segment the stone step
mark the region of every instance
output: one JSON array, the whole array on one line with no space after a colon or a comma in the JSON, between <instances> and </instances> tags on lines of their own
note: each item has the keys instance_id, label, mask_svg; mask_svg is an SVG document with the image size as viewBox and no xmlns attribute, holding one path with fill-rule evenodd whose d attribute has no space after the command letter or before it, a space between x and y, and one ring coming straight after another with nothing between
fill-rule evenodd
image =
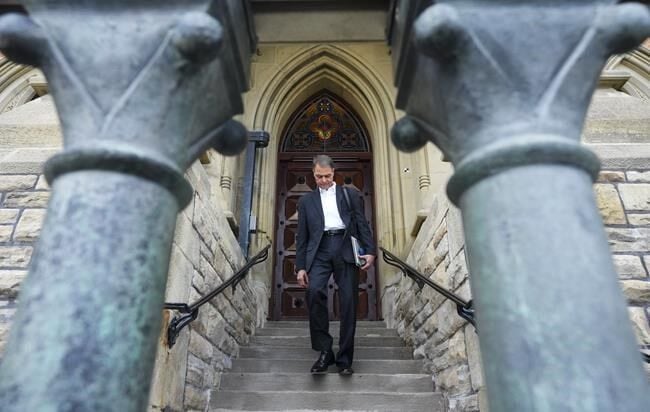
<instances>
[{"instance_id":1,"label":"stone step","mask_svg":"<svg viewBox=\"0 0 650 412\"><path fill-rule=\"evenodd\" d=\"M279 392L237 391L224 390L212 392L209 411L213 412L238 411L286 411L290 410L317 411L378 411L441 412L446 411L446 404L442 395L438 393L408 393L320 392Z\"/></svg>"},{"instance_id":2,"label":"stone step","mask_svg":"<svg viewBox=\"0 0 650 412\"><path fill-rule=\"evenodd\" d=\"M303 336L254 336L250 342L250 346L279 346L302 347L311 347L311 341L309 337ZM404 344L400 337L375 337L355 336L355 350L361 347L403 347Z\"/></svg>"},{"instance_id":3,"label":"stone step","mask_svg":"<svg viewBox=\"0 0 650 412\"><path fill-rule=\"evenodd\" d=\"M308 326L304 328L274 327L266 327L258 329L255 331L256 336L300 336L309 337L309 330ZM376 336L397 337L398 335L394 329L378 328L371 327L361 328L357 327L355 335L358 337L371 337ZM339 334L339 328L330 327L330 334L333 336L338 338Z\"/></svg>"},{"instance_id":4,"label":"stone step","mask_svg":"<svg viewBox=\"0 0 650 412\"><path fill-rule=\"evenodd\" d=\"M239 357L244 358L277 359L286 359L290 360L301 359L306 359L315 361L319 353L313 350L309 346L301 347L271 346L248 346L246 347L241 347ZM362 347L355 347L354 355L354 359L391 359L395 360L406 359L413 359L411 349L404 347ZM337 349L335 346L333 349L336 354Z\"/></svg>"},{"instance_id":5,"label":"stone step","mask_svg":"<svg viewBox=\"0 0 650 412\"><path fill-rule=\"evenodd\" d=\"M237 373L229 372L222 375L220 390L259 391L290 392L364 392L368 393L375 392L381 393L392 392L433 392L433 385L431 376L423 374L367 374L356 371L352 376L340 376L337 372L324 375L309 375L306 370L301 373Z\"/></svg>"},{"instance_id":6,"label":"stone step","mask_svg":"<svg viewBox=\"0 0 650 412\"><path fill-rule=\"evenodd\" d=\"M257 359L245 358L235 359L229 372L232 373L267 372L306 373L310 370L317 357L314 351L311 359ZM424 372L422 362L414 360L354 360L353 367L355 373L376 374L418 374ZM337 373L336 366L330 366L330 373Z\"/></svg>"},{"instance_id":7,"label":"stone step","mask_svg":"<svg viewBox=\"0 0 650 412\"><path fill-rule=\"evenodd\" d=\"M304 320L298 320L296 321L267 321L264 326L264 328L301 328L308 329L309 325L308 321ZM387 327L384 321L357 321L356 325L357 329L362 328L370 327L371 328L385 328ZM338 329L340 326L340 321L330 321L329 324L330 330Z\"/></svg>"}]
</instances>

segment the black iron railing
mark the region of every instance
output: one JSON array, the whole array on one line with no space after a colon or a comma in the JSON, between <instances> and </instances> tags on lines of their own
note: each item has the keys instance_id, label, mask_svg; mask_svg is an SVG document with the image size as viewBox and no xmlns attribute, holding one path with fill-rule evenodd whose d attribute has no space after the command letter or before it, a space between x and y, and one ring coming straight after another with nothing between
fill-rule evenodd
<instances>
[{"instance_id":1,"label":"black iron railing","mask_svg":"<svg viewBox=\"0 0 650 412\"><path fill-rule=\"evenodd\" d=\"M472 301L466 301L443 287L434 282L426 276L422 275L419 271L400 259L386 249L379 247L383 254L383 258L386 263L399 269L417 283L421 290L426 284L456 304L457 312L460 317L466 320L475 327L474 312L472 305Z\"/></svg>"},{"instance_id":2,"label":"black iron railing","mask_svg":"<svg viewBox=\"0 0 650 412\"><path fill-rule=\"evenodd\" d=\"M177 303L165 303L163 308L178 311L182 315L176 315L170 322L167 332L167 341L170 348L174 345L181 330L197 318L200 307L221 293L230 286L235 290L236 286L243 280L251 267L268 259L268 251L271 245L269 244L257 254L249 260L246 263L239 271L218 287L193 304Z\"/></svg>"}]
</instances>

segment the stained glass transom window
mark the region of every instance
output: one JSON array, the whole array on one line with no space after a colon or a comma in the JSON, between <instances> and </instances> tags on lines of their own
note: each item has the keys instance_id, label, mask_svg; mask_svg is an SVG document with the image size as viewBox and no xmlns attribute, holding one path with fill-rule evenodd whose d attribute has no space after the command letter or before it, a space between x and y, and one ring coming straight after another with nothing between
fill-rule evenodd
<instances>
[{"instance_id":1,"label":"stained glass transom window","mask_svg":"<svg viewBox=\"0 0 650 412\"><path fill-rule=\"evenodd\" d=\"M367 134L363 125L352 110L346 107L347 105L328 92L321 92L316 97L311 99L295 113L287 126L281 150L283 152L368 152L369 148Z\"/></svg>"}]
</instances>

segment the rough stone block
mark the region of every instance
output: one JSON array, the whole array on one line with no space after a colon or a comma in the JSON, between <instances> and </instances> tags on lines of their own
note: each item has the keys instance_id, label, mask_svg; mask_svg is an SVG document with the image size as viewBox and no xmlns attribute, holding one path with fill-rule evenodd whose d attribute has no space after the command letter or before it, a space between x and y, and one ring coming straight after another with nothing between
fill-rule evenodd
<instances>
[{"instance_id":1,"label":"rough stone block","mask_svg":"<svg viewBox=\"0 0 650 412\"><path fill-rule=\"evenodd\" d=\"M185 386L185 391L184 404L186 409L195 409L199 411L203 411L207 410L208 405L209 401L210 390L206 389L200 389L190 385Z\"/></svg>"},{"instance_id":2,"label":"rough stone block","mask_svg":"<svg viewBox=\"0 0 650 412\"><path fill-rule=\"evenodd\" d=\"M165 321L162 326L161 331L152 380L151 392L149 399L150 406L158 406L161 410L168 411L182 411L187 367L189 336L190 328L184 328L178 337L176 342L173 348L169 348L166 344L166 336L167 330L166 326L171 316L171 311L164 311Z\"/></svg>"},{"instance_id":3,"label":"rough stone block","mask_svg":"<svg viewBox=\"0 0 650 412\"><path fill-rule=\"evenodd\" d=\"M430 248L424 249L417 260L415 267L418 271L426 276L432 273L435 268L434 261L436 253L435 249L431 246Z\"/></svg>"},{"instance_id":4,"label":"rough stone block","mask_svg":"<svg viewBox=\"0 0 650 412\"><path fill-rule=\"evenodd\" d=\"M626 210L650 210L650 184L621 184L618 186L624 206Z\"/></svg>"},{"instance_id":5,"label":"rough stone block","mask_svg":"<svg viewBox=\"0 0 650 412\"><path fill-rule=\"evenodd\" d=\"M650 183L650 171L629 171L627 172L626 173L628 181L628 182L643 183Z\"/></svg>"},{"instance_id":6,"label":"rough stone block","mask_svg":"<svg viewBox=\"0 0 650 412\"><path fill-rule=\"evenodd\" d=\"M224 370L231 369L232 365L233 357L222 352L217 348L215 348L213 359L214 359L213 364L212 363L214 369L219 372ZM215 378L215 382L220 381L220 374L218 380L216 375Z\"/></svg>"},{"instance_id":7,"label":"rough stone block","mask_svg":"<svg viewBox=\"0 0 650 412\"><path fill-rule=\"evenodd\" d=\"M470 394L472 390L470 379L469 369L466 364L452 366L440 372L435 375L435 381L437 388L452 397Z\"/></svg>"},{"instance_id":8,"label":"rough stone block","mask_svg":"<svg viewBox=\"0 0 650 412\"><path fill-rule=\"evenodd\" d=\"M454 288L454 293L463 300L468 301L472 299L471 290L470 286L469 279L466 279L460 286L455 289Z\"/></svg>"},{"instance_id":9,"label":"rough stone block","mask_svg":"<svg viewBox=\"0 0 650 412\"><path fill-rule=\"evenodd\" d=\"M464 234L460 209L459 209L451 205L448 212L447 223L448 234L449 254L452 259L456 257L465 244Z\"/></svg>"},{"instance_id":10,"label":"rough stone block","mask_svg":"<svg viewBox=\"0 0 650 412\"><path fill-rule=\"evenodd\" d=\"M424 359L428 360L440 358L446 353L448 346L448 342L444 342L438 347L429 339L418 346L414 349L413 354L414 359ZM433 368L431 370L433 373Z\"/></svg>"},{"instance_id":11,"label":"rough stone block","mask_svg":"<svg viewBox=\"0 0 650 412\"><path fill-rule=\"evenodd\" d=\"M204 337L198 333L193 329L190 334L189 352L193 354L205 362L210 364L212 356L213 348L211 343Z\"/></svg>"},{"instance_id":12,"label":"rough stone block","mask_svg":"<svg viewBox=\"0 0 650 412\"><path fill-rule=\"evenodd\" d=\"M467 363L467 357L465 341L464 331L461 329L448 340L442 342L437 345L434 352L435 356L433 360L434 372L438 372L453 366Z\"/></svg>"},{"instance_id":13,"label":"rough stone block","mask_svg":"<svg viewBox=\"0 0 650 412\"><path fill-rule=\"evenodd\" d=\"M650 228L605 228L608 235L610 247L613 252L645 252L650 250Z\"/></svg>"},{"instance_id":14,"label":"rough stone block","mask_svg":"<svg viewBox=\"0 0 650 412\"><path fill-rule=\"evenodd\" d=\"M446 340L436 345L433 340L429 340L428 342L421 346L421 350L424 355L431 360L431 373L437 373L451 366L450 359L448 355L450 341Z\"/></svg>"},{"instance_id":15,"label":"rough stone block","mask_svg":"<svg viewBox=\"0 0 650 412\"><path fill-rule=\"evenodd\" d=\"M447 301L440 306L440 308L434 313L433 318L437 319L437 330L434 337L436 342L440 342L448 338L467 322L459 316L456 311L456 305L450 301Z\"/></svg>"},{"instance_id":16,"label":"rough stone block","mask_svg":"<svg viewBox=\"0 0 650 412\"><path fill-rule=\"evenodd\" d=\"M0 175L0 192L6 192L21 191L28 190L34 188L38 177L37 175Z\"/></svg>"},{"instance_id":17,"label":"rough stone block","mask_svg":"<svg viewBox=\"0 0 650 412\"><path fill-rule=\"evenodd\" d=\"M479 409L479 398L478 394L472 394L470 395L451 398L448 400L449 406L448 412L476 412L483 411Z\"/></svg>"},{"instance_id":18,"label":"rough stone block","mask_svg":"<svg viewBox=\"0 0 650 412\"><path fill-rule=\"evenodd\" d=\"M199 268L200 250L200 240L198 234L189 219L185 213L180 213L178 216L174 236L174 241L193 265L194 267Z\"/></svg>"},{"instance_id":19,"label":"rough stone block","mask_svg":"<svg viewBox=\"0 0 650 412\"><path fill-rule=\"evenodd\" d=\"M13 192L6 195L3 206L7 208L46 208L49 200L50 192Z\"/></svg>"},{"instance_id":20,"label":"rough stone block","mask_svg":"<svg viewBox=\"0 0 650 412\"><path fill-rule=\"evenodd\" d=\"M210 367L210 365L206 363L202 360L191 353L188 356L187 370L186 381L187 383L196 387L201 388L205 387L204 384L204 376Z\"/></svg>"},{"instance_id":21,"label":"rough stone block","mask_svg":"<svg viewBox=\"0 0 650 412\"><path fill-rule=\"evenodd\" d=\"M12 233L13 233L14 227L13 225L0 225L0 242L2 242L6 243L10 242Z\"/></svg>"},{"instance_id":22,"label":"rough stone block","mask_svg":"<svg viewBox=\"0 0 650 412\"><path fill-rule=\"evenodd\" d=\"M27 271L15 270L0 270L0 299L14 299L17 297L21 284L27 275Z\"/></svg>"},{"instance_id":23,"label":"rough stone block","mask_svg":"<svg viewBox=\"0 0 650 412\"><path fill-rule=\"evenodd\" d=\"M455 289L464 281L469 277L469 273L467 265L466 256L463 250L452 259L448 270L451 286L451 287Z\"/></svg>"},{"instance_id":24,"label":"rough stone block","mask_svg":"<svg viewBox=\"0 0 650 412\"><path fill-rule=\"evenodd\" d=\"M650 281L646 280L623 280L621 283L624 294L627 299L630 303L637 304L645 304L650 303Z\"/></svg>"},{"instance_id":25,"label":"rough stone block","mask_svg":"<svg viewBox=\"0 0 650 412\"><path fill-rule=\"evenodd\" d=\"M237 340L229 333L222 333L220 336L221 340L217 342L217 348L226 355L230 357L236 357L239 353L239 345Z\"/></svg>"},{"instance_id":26,"label":"rough stone block","mask_svg":"<svg viewBox=\"0 0 650 412\"><path fill-rule=\"evenodd\" d=\"M19 211L18 209L0 209L0 224L5 225L5 224L10 225L12 225L16 223L18 217Z\"/></svg>"},{"instance_id":27,"label":"rough stone block","mask_svg":"<svg viewBox=\"0 0 650 412\"><path fill-rule=\"evenodd\" d=\"M13 269L26 269L30 261L33 250L33 248L28 246L0 246L0 268Z\"/></svg>"},{"instance_id":28,"label":"rough stone block","mask_svg":"<svg viewBox=\"0 0 650 412\"><path fill-rule=\"evenodd\" d=\"M426 321L433 313L433 308L429 305L425 305L422 309L417 315L414 319L411 325L411 326L415 331L419 330Z\"/></svg>"},{"instance_id":29,"label":"rough stone block","mask_svg":"<svg viewBox=\"0 0 650 412\"><path fill-rule=\"evenodd\" d=\"M615 187L610 184L594 184L594 190L598 207L605 224L626 224L625 214L622 205Z\"/></svg>"},{"instance_id":30,"label":"rough stone block","mask_svg":"<svg viewBox=\"0 0 650 412\"><path fill-rule=\"evenodd\" d=\"M225 330L227 322L217 310L211 305L205 305L210 307L209 308L206 315L209 321L207 326L208 330L206 335L210 341L215 343L219 348L219 342L223 341L223 336L228 333Z\"/></svg>"},{"instance_id":31,"label":"rough stone block","mask_svg":"<svg viewBox=\"0 0 650 412\"><path fill-rule=\"evenodd\" d=\"M412 246L409 256L418 256L421 254L422 250L428 247L434 235L440 224L446 215L447 209L440 205L445 201L437 194L432 203L431 211L426 219L420 228L420 230ZM413 264L412 263L407 257L407 263Z\"/></svg>"},{"instance_id":32,"label":"rough stone block","mask_svg":"<svg viewBox=\"0 0 650 412\"><path fill-rule=\"evenodd\" d=\"M629 255L613 255L613 261L617 272L620 278L624 279L633 278L640 278L648 276L643 265L639 256Z\"/></svg>"},{"instance_id":33,"label":"rough stone block","mask_svg":"<svg viewBox=\"0 0 650 412\"><path fill-rule=\"evenodd\" d=\"M239 314L236 310L232 310L233 307L231 303L228 303L231 309L228 311L229 315L232 311L233 314L228 316L225 328L226 332L236 340L240 344L246 344L249 338L245 330L245 326L246 322L242 315ZM218 346L227 353L232 354L237 352L227 351L224 346Z\"/></svg>"},{"instance_id":34,"label":"rough stone block","mask_svg":"<svg viewBox=\"0 0 650 412\"><path fill-rule=\"evenodd\" d=\"M625 182L625 173L620 171L601 171L598 176L597 181L599 183L616 183Z\"/></svg>"},{"instance_id":35,"label":"rough stone block","mask_svg":"<svg viewBox=\"0 0 650 412\"><path fill-rule=\"evenodd\" d=\"M465 328L465 342L471 381L473 390L479 390L483 385L483 378L482 365L480 355L480 349L478 337L475 328L471 325L467 325Z\"/></svg>"},{"instance_id":36,"label":"rough stone block","mask_svg":"<svg viewBox=\"0 0 650 412\"><path fill-rule=\"evenodd\" d=\"M650 226L650 214L642 213L644 214L632 213L628 213L627 216L628 220L631 225L638 226Z\"/></svg>"},{"instance_id":37,"label":"rough stone block","mask_svg":"<svg viewBox=\"0 0 650 412\"><path fill-rule=\"evenodd\" d=\"M632 322L633 328L639 345L650 345L650 332L649 319L650 313L646 313L646 309L639 307L632 307L628 309L630 318Z\"/></svg>"},{"instance_id":38,"label":"rough stone block","mask_svg":"<svg viewBox=\"0 0 650 412\"><path fill-rule=\"evenodd\" d=\"M166 301L170 302L187 303L189 300L189 296L191 280L194 273L193 266L177 245L172 244L172 248L171 253L168 273L168 277L166 293Z\"/></svg>"},{"instance_id":39,"label":"rough stone block","mask_svg":"<svg viewBox=\"0 0 650 412\"><path fill-rule=\"evenodd\" d=\"M43 165L50 157L61 151L61 148L40 148L22 148L12 150L5 155L0 157L0 170L6 173L23 174L37 174L42 173Z\"/></svg>"},{"instance_id":40,"label":"rough stone block","mask_svg":"<svg viewBox=\"0 0 650 412\"><path fill-rule=\"evenodd\" d=\"M16 228L14 235L14 240L21 242L34 242L40 235L46 213L46 210L42 209L26 209L23 213Z\"/></svg>"},{"instance_id":41,"label":"rough stone block","mask_svg":"<svg viewBox=\"0 0 650 412\"><path fill-rule=\"evenodd\" d=\"M467 363L467 356L465 340L465 334L463 329L459 329L449 340L449 345L448 354L451 364Z\"/></svg>"},{"instance_id":42,"label":"rough stone block","mask_svg":"<svg viewBox=\"0 0 650 412\"><path fill-rule=\"evenodd\" d=\"M209 291L209 290L206 286L205 280L203 276L196 270L195 269L192 278L192 286L202 294L200 295L206 295Z\"/></svg>"},{"instance_id":43,"label":"rough stone block","mask_svg":"<svg viewBox=\"0 0 650 412\"><path fill-rule=\"evenodd\" d=\"M448 237L445 235L438 244L435 249L435 254L433 264L435 269L446 259L449 254L449 248Z\"/></svg>"},{"instance_id":44,"label":"rough stone block","mask_svg":"<svg viewBox=\"0 0 650 412\"><path fill-rule=\"evenodd\" d=\"M434 233L431 243L432 244L428 247L438 248L439 243L440 243L443 238L447 233L447 228L446 219L443 219L443 220L438 227Z\"/></svg>"}]
</instances>

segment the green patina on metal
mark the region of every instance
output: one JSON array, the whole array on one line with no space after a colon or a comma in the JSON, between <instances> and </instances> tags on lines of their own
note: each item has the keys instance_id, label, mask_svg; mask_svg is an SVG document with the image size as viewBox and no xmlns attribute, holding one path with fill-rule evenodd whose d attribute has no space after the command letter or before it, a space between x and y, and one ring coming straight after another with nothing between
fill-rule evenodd
<instances>
[{"instance_id":1,"label":"green patina on metal","mask_svg":"<svg viewBox=\"0 0 650 412\"><path fill-rule=\"evenodd\" d=\"M242 111L241 95L248 83L250 53L255 49L255 37L248 3L239 0L217 1L200 0L159 2L146 0L68 1L24 0L29 15L10 14L0 17L0 48L10 59L43 68L60 115L64 138L64 151L49 161L45 170L53 191L46 219L21 295L19 308L0 370L0 411L145 411L161 320L169 258L177 212L191 200L192 189L182 176L185 169L209 146L231 156L246 146L247 136L244 126L229 119Z\"/></svg>"},{"instance_id":2,"label":"green patina on metal","mask_svg":"<svg viewBox=\"0 0 650 412\"><path fill-rule=\"evenodd\" d=\"M456 167L448 186L449 199L461 207L490 411L621 411L632 412L646 410L650 404L648 386L591 187L600 166L597 157L579 145L584 118L602 66L610 55L632 49L650 34L650 12L647 6L632 3L616 4L614 0L458 1L397 1L389 34L398 89L397 106L408 113L392 130L393 143L401 150L413 152L431 140Z\"/></svg>"}]
</instances>

